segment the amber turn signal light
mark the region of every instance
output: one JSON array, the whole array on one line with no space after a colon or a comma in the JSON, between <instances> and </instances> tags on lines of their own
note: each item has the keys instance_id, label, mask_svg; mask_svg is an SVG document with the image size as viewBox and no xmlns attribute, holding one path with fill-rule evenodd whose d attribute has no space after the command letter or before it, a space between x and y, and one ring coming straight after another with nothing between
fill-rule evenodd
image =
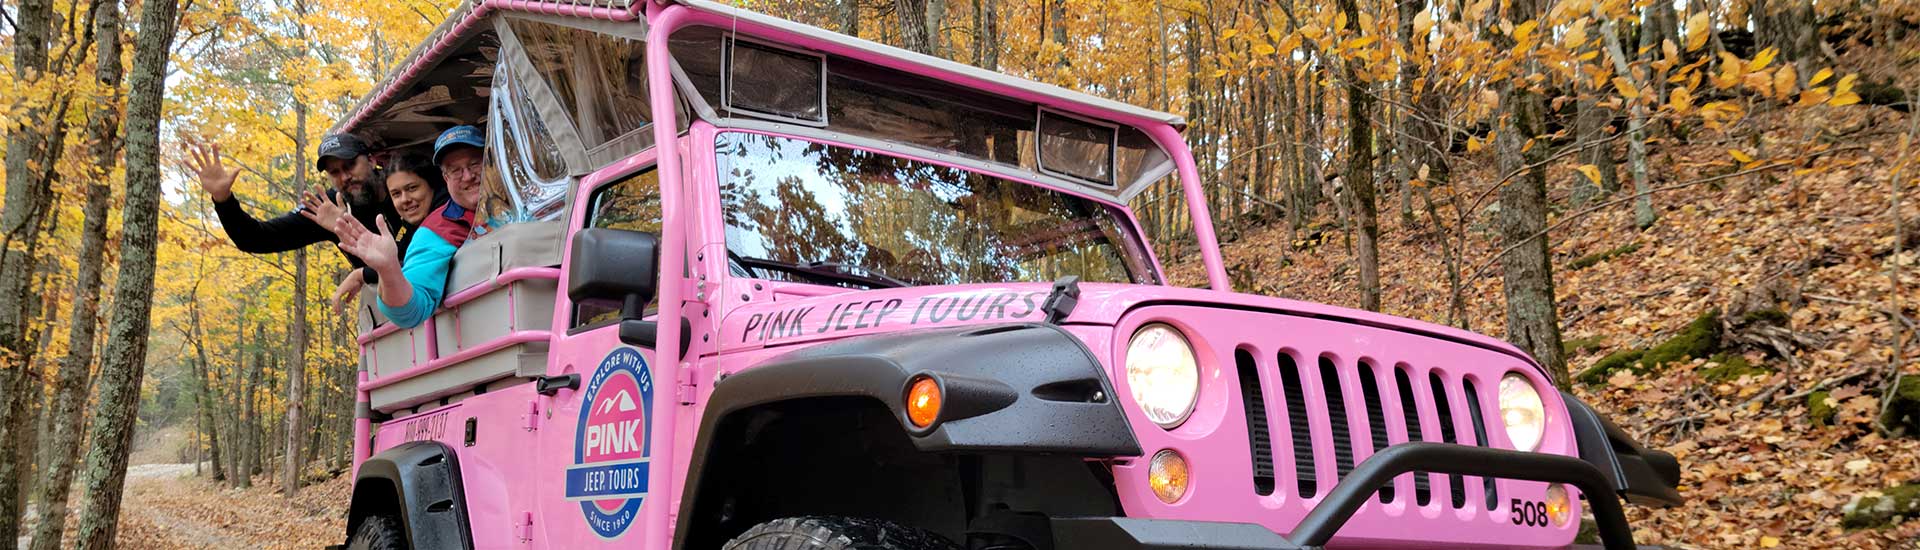
<instances>
[{"instance_id":1,"label":"amber turn signal light","mask_svg":"<svg viewBox=\"0 0 1920 550\"><path fill-rule=\"evenodd\" d=\"M938 417L942 404L942 396L939 384L930 377L920 376L911 382L906 399L906 407L908 418L914 427L924 429L932 425Z\"/></svg>"}]
</instances>

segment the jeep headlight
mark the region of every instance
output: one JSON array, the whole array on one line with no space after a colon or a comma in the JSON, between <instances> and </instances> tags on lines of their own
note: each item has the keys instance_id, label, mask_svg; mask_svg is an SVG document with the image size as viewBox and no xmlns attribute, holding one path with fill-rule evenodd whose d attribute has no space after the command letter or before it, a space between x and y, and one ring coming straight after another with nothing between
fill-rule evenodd
<instances>
[{"instance_id":1,"label":"jeep headlight","mask_svg":"<svg viewBox=\"0 0 1920 550\"><path fill-rule=\"evenodd\" d=\"M1498 393L1501 419L1509 439L1518 450L1531 452L1536 450L1544 435L1546 420L1544 406L1539 394L1530 380L1518 373L1508 373L1500 380Z\"/></svg>"},{"instance_id":2,"label":"jeep headlight","mask_svg":"<svg viewBox=\"0 0 1920 550\"><path fill-rule=\"evenodd\" d=\"M1180 425L1189 415L1195 406L1200 376L1192 347L1178 330L1166 324L1154 323L1139 329L1130 341L1125 361L1126 374L1131 395L1134 401L1151 421L1165 429L1172 429Z\"/></svg>"}]
</instances>

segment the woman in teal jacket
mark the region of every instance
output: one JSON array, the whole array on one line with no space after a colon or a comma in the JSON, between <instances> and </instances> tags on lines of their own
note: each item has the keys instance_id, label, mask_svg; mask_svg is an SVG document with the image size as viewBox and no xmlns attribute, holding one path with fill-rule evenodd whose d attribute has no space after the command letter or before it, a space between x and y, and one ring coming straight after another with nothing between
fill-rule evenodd
<instances>
[{"instance_id":1,"label":"woman in teal jacket","mask_svg":"<svg viewBox=\"0 0 1920 550\"><path fill-rule=\"evenodd\" d=\"M488 226L475 223L474 207L483 204L486 194L482 170L484 141L479 130L471 126L458 126L443 132L435 142L434 159L446 181L449 201L429 214L414 234L402 262L392 234L381 225L381 233L376 234L354 223L336 223L334 227L342 249L360 258L379 275L379 311L396 325L405 328L417 326L429 319L443 301L452 256L472 236L484 233Z\"/></svg>"}]
</instances>

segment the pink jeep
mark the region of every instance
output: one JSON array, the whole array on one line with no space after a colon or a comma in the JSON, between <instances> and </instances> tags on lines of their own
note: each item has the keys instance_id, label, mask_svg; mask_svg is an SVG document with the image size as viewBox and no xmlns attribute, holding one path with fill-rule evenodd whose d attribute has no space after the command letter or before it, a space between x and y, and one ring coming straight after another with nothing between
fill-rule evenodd
<instances>
[{"instance_id":1,"label":"pink jeep","mask_svg":"<svg viewBox=\"0 0 1920 550\"><path fill-rule=\"evenodd\" d=\"M348 548L853 548L920 549L1453 547L1562 548L1573 545L1584 495L1606 548L1633 548L1620 500L1677 504L1678 463L1669 455L1645 449L1555 385L1525 353L1491 337L1385 315L1231 292L1179 117L973 68L702 0L561 3L487 0L460 8L340 126L391 152L419 150L451 124L483 123L497 192L487 215L509 223L466 244L455 257L443 309L424 325L402 330L363 306L354 488ZM1190 220L1210 290L1173 287L1130 202L1147 189L1174 189Z\"/></svg>"}]
</instances>

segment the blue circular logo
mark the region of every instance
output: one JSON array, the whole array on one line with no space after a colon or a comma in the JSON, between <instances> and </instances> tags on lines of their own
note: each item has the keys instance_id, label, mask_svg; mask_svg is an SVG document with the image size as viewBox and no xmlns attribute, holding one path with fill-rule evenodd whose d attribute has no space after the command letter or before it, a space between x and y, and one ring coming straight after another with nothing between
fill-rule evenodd
<instances>
[{"instance_id":1,"label":"blue circular logo","mask_svg":"<svg viewBox=\"0 0 1920 550\"><path fill-rule=\"evenodd\" d=\"M584 390L572 464L566 471L565 495L568 500L579 501L587 524L602 538L613 539L624 535L635 522L648 489L650 458L651 409L654 383L646 362L636 348L617 348L608 354L595 369Z\"/></svg>"}]
</instances>

